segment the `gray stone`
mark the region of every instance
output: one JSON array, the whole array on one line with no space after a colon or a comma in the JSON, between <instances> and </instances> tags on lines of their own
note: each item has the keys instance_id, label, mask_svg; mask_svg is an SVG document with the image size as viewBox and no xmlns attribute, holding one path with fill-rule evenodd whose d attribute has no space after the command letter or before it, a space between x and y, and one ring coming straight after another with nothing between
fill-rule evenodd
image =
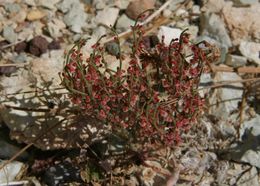
<instances>
[{"instance_id":1,"label":"gray stone","mask_svg":"<svg viewBox=\"0 0 260 186\"><path fill-rule=\"evenodd\" d=\"M243 41L240 44L239 49L243 56L244 56L249 60L259 65L260 65L260 43L251 42Z\"/></svg>"},{"instance_id":2,"label":"gray stone","mask_svg":"<svg viewBox=\"0 0 260 186\"><path fill-rule=\"evenodd\" d=\"M43 6L41 7L47 8L53 10L57 9L56 8L55 5L61 0L38 0L37 5L39 6Z\"/></svg>"},{"instance_id":3,"label":"gray stone","mask_svg":"<svg viewBox=\"0 0 260 186\"><path fill-rule=\"evenodd\" d=\"M12 43L16 42L17 38L17 34L15 33L13 28L10 26L6 26L5 28L4 26L3 32L3 36L8 42Z\"/></svg>"},{"instance_id":4,"label":"gray stone","mask_svg":"<svg viewBox=\"0 0 260 186\"><path fill-rule=\"evenodd\" d=\"M209 101L212 106L210 108L210 113L221 119L226 120L230 120L234 119L231 114L233 112L237 110L238 109L238 105L242 98L243 91L243 87L242 83L234 83L229 86L228 86L221 88L215 89L215 90L211 96ZM214 82L220 82L242 80L242 78L235 73L225 72L217 72L214 79Z\"/></svg>"},{"instance_id":5,"label":"gray stone","mask_svg":"<svg viewBox=\"0 0 260 186\"><path fill-rule=\"evenodd\" d=\"M254 118L248 121L245 121L242 125L240 132L241 136L241 142L237 142L233 144L230 148L226 150L227 152L224 157L228 159L231 159L239 162L243 162L251 164L253 166L257 166L255 167L260 168L260 120L260 116L258 115Z\"/></svg>"},{"instance_id":6,"label":"gray stone","mask_svg":"<svg viewBox=\"0 0 260 186\"><path fill-rule=\"evenodd\" d=\"M122 14L117 21L116 28L123 31L128 30L126 29L130 28L130 26L134 25L135 21L134 21L124 14Z\"/></svg>"},{"instance_id":7,"label":"gray stone","mask_svg":"<svg viewBox=\"0 0 260 186\"><path fill-rule=\"evenodd\" d=\"M55 5L57 6L55 7L59 8L57 9L63 12L64 13L68 12L72 6L73 4L77 4L80 3L79 0L69 1L71 0L64 0L59 3Z\"/></svg>"},{"instance_id":8,"label":"gray stone","mask_svg":"<svg viewBox=\"0 0 260 186\"><path fill-rule=\"evenodd\" d=\"M8 3L6 4L5 5L5 9L11 13L15 13L19 12L21 8L19 4L15 3Z\"/></svg>"},{"instance_id":9,"label":"gray stone","mask_svg":"<svg viewBox=\"0 0 260 186\"><path fill-rule=\"evenodd\" d=\"M217 125L219 125L220 131L223 137L227 138L231 137L235 137L237 133L236 129L235 129L233 124L225 121L224 119L223 121L219 121L221 122Z\"/></svg>"},{"instance_id":10,"label":"gray stone","mask_svg":"<svg viewBox=\"0 0 260 186\"><path fill-rule=\"evenodd\" d=\"M10 182L14 181L17 176L22 172L25 167L26 166L22 163L17 161L13 161L9 163L4 167L4 168L0 170L0 184L3 185L11 185ZM0 164L1 167L5 162L5 161L1 161Z\"/></svg>"},{"instance_id":11,"label":"gray stone","mask_svg":"<svg viewBox=\"0 0 260 186\"><path fill-rule=\"evenodd\" d=\"M222 44L218 41L208 36L202 35L204 36L200 36L196 38L196 41L197 43L202 41L206 41L211 44L214 45L220 49L220 58L216 61L214 62L217 63L224 63L226 61L226 57L228 52L228 47Z\"/></svg>"},{"instance_id":12,"label":"gray stone","mask_svg":"<svg viewBox=\"0 0 260 186\"><path fill-rule=\"evenodd\" d=\"M174 39L179 38L181 33L182 33L182 30L177 28L173 28L165 26L162 26L159 28L158 37L161 41L163 35L164 37L164 41L166 45L169 45L172 39Z\"/></svg>"},{"instance_id":13,"label":"gray stone","mask_svg":"<svg viewBox=\"0 0 260 186\"><path fill-rule=\"evenodd\" d=\"M110 8L108 7L102 10L103 11L98 11L97 16L95 18L95 22L98 24L102 24L107 26L111 26L113 27L117 19L119 13L119 9L117 8L110 7L112 8Z\"/></svg>"},{"instance_id":14,"label":"gray stone","mask_svg":"<svg viewBox=\"0 0 260 186\"><path fill-rule=\"evenodd\" d=\"M16 56L13 56L12 61L16 63L22 63L29 62L28 57L26 53L22 53Z\"/></svg>"},{"instance_id":15,"label":"gray stone","mask_svg":"<svg viewBox=\"0 0 260 186\"><path fill-rule=\"evenodd\" d=\"M213 81L212 77L211 79L211 74L209 73L202 73L200 78L199 89L199 93L201 97L205 97L205 95L209 93L210 89L203 89L203 88L211 85Z\"/></svg>"},{"instance_id":16,"label":"gray stone","mask_svg":"<svg viewBox=\"0 0 260 186\"><path fill-rule=\"evenodd\" d=\"M49 22L47 24L50 35L54 38L56 38L62 36L62 32L61 31L66 28L66 27L65 23L61 20L56 18L54 18Z\"/></svg>"},{"instance_id":17,"label":"gray stone","mask_svg":"<svg viewBox=\"0 0 260 186\"><path fill-rule=\"evenodd\" d=\"M84 5L78 1L73 1L69 10L64 17L64 21L66 25L70 27L70 28L73 32L80 33L82 32L82 26L83 28L86 24L87 15L84 10Z\"/></svg>"},{"instance_id":18,"label":"gray stone","mask_svg":"<svg viewBox=\"0 0 260 186\"><path fill-rule=\"evenodd\" d=\"M226 64L228 65L236 68L237 67L245 66L247 62L247 58L242 56L228 54L226 58Z\"/></svg>"},{"instance_id":19,"label":"gray stone","mask_svg":"<svg viewBox=\"0 0 260 186\"><path fill-rule=\"evenodd\" d=\"M93 6L98 10L104 9L107 5L106 6L106 1L102 0L93 0Z\"/></svg>"},{"instance_id":20,"label":"gray stone","mask_svg":"<svg viewBox=\"0 0 260 186\"><path fill-rule=\"evenodd\" d=\"M225 27L225 25L221 18L218 15L214 14L205 13L202 18L201 30L202 28L203 32L201 33L209 36L213 38L219 42L224 46L228 48L232 46L232 43L227 31Z\"/></svg>"}]
</instances>

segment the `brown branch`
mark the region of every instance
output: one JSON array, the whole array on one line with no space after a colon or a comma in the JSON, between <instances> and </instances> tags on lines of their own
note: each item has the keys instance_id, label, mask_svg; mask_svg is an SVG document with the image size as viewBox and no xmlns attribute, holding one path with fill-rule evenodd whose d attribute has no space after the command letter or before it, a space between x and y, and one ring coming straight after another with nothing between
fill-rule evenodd
<instances>
[{"instance_id":1,"label":"brown branch","mask_svg":"<svg viewBox=\"0 0 260 186\"><path fill-rule=\"evenodd\" d=\"M238 67L240 68L227 67L212 65L211 64L211 68L213 72L230 72L245 73L260 73L260 67Z\"/></svg>"}]
</instances>

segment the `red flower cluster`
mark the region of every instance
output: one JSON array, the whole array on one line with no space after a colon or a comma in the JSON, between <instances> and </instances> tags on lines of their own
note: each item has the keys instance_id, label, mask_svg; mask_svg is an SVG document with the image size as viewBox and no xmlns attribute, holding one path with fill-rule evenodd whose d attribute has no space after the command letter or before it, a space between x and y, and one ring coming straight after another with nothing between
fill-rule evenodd
<instances>
[{"instance_id":1,"label":"red flower cluster","mask_svg":"<svg viewBox=\"0 0 260 186\"><path fill-rule=\"evenodd\" d=\"M93 52L87 60L83 60L81 50L81 48L84 42L80 42L67 54L66 63L64 68L62 81L64 86L71 92L70 97L73 103L80 106L85 114L96 118L111 126L113 130L119 131L123 128L136 137L143 138L147 137L151 138L160 139L164 142L169 143L178 142L180 139L180 132L188 129L191 123L195 122L203 105L203 99L199 98L198 87L200 76L207 61L206 53L198 45L189 43L189 35L183 32L179 39L174 39L168 47L162 42L149 49L146 47L140 30L140 26L133 27L134 37L133 51L128 69L125 72L121 67L122 60L120 55L120 67L115 71L109 68L104 58L104 49L98 43L93 46ZM119 43L118 37L115 41Z\"/></svg>"}]
</instances>

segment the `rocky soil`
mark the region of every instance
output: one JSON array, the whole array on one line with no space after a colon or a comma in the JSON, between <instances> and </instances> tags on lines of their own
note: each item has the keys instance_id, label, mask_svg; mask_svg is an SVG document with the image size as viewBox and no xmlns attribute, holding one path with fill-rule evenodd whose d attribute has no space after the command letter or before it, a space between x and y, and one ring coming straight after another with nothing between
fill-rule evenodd
<instances>
[{"instance_id":1,"label":"rocky soil","mask_svg":"<svg viewBox=\"0 0 260 186\"><path fill-rule=\"evenodd\" d=\"M0 99L1 103L0 114L0 185L148 185L225 185L256 186L260 185L260 76L260 1L253 0L132 0L0 0ZM147 35L160 40L164 37L164 42L168 44L174 38L178 38L183 30L187 29L194 43L206 41L218 48L219 60L212 64L212 71L202 75L199 89L201 96L205 97L207 103L199 123L194 125L188 133L182 135L182 142L177 146L163 148L153 152L143 163L138 162L139 155L129 153L124 166L111 167L112 158L103 156L106 151L120 152L125 142L110 135L111 144L100 142L107 129L102 125L78 118L76 122L70 120L70 113L57 111L66 110L70 106L66 94L66 90L61 87L59 73L63 68L64 55L78 39L89 38L84 50L84 55L89 56L93 45L103 35L108 35L102 41L109 54L105 57L112 69L119 48L110 42L113 38L110 27L114 28L119 35L123 52L126 57L132 41L128 31L139 14L148 9L156 9L149 18L142 23L147 31ZM23 150L13 162L6 161L22 150ZM58 125L65 118L66 122Z\"/></svg>"}]
</instances>

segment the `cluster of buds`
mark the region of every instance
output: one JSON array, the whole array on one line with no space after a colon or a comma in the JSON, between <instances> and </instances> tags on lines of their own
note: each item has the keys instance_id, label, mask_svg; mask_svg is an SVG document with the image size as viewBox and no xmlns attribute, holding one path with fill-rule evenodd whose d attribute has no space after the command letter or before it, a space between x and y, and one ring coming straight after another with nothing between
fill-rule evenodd
<instances>
[{"instance_id":1,"label":"cluster of buds","mask_svg":"<svg viewBox=\"0 0 260 186\"><path fill-rule=\"evenodd\" d=\"M133 27L134 39L132 51L129 55L131 59L126 70L122 69L123 58L119 53L119 57L120 64L117 70L110 69L104 57L105 51L98 41L93 47L93 51L87 59L83 59L81 49L85 41L81 41L74 46L67 54L65 62L65 66L62 75L62 84L70 91L70 98L73 103L79 106L83 113L107 124L116 132L124 130L136 138L142 139L153 138L169 144L180 142L180 133L190 128L191 124L195 122L203 106L203 100L199 95L198 90L198 86L201 74L209 62L206 50L208 46L204 43L203 48L196 44L192 44L189 40L189 35L184 31L179 38L175 39L167 46L163 41L150 48L147 47L140 26L137 25ZM120 46L119 39L115 36L115 40Z\"/></svg>"}]
</instances>

